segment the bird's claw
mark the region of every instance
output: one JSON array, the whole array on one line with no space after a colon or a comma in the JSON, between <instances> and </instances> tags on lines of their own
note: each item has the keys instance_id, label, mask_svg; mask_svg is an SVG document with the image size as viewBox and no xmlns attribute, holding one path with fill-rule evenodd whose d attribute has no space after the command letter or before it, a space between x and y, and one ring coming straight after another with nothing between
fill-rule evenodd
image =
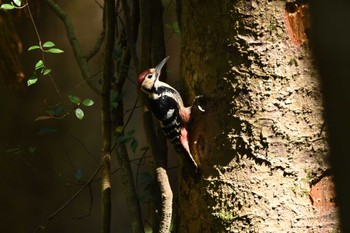
<instances>
[{"instance_id":1,"label":"bird's claw","mask_svg":"<svg viewBox=\"0 0 350 233\"><path fill-rule=\"evenodd\" d=\"M203 95L199 95L194 98L192 106L196 105L198 109L202 112L205 112L205 109L201 106L201 102L203 102L205 100Z\"/></svg>"}]
</instances>

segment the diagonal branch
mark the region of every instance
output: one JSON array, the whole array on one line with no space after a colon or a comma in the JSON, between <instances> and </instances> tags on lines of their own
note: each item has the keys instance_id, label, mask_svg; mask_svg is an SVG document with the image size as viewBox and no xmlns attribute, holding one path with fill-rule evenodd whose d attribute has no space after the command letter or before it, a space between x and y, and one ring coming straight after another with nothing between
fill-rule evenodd
<instances>
[{"instance_id":1,"label":"diagonal branch","mask_svg":"<svg viewBox=\"0 0 350 233\"><path fill-rule=\"evenodd\" d=\"M101 170L102 166L103 165L99 165L97 169L86 183L86 184L79 189L71 198L60 207L46 219L48 220L44 226L39 226L39 228L35 231L38 232L45 232L50 222L60 213L76 198L80 195L80 194L86 187L90 186L93 180L97 175L100 170Z\"/></svg>"},{"instance_id":2,"label":"diagonal branch","mask_svg":"<svg viewBox=\"0 0 350 233\"><path fill-rule=\"evenodd\" d=\"M75 58L79 66L83 78L86 82L96 93L100 93L100 91L97 82L93 82L91 79L91 74L90 69L87 62L87 59L83 56L80 45L75 35L74 29L71 21L67 14L66 14L54 0L44 0L55 14L60 18L63 23L65 27L67 36L70 43L75 56Z\"/></svg>"}]
</instances>

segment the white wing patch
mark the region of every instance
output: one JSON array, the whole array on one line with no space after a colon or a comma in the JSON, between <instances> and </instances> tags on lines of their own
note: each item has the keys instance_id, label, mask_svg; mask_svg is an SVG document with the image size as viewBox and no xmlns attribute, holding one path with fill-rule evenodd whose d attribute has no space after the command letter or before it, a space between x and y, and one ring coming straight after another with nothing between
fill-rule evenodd
<instances>
[{"instance_id":1,"label":"white wing patch","mask_svg":"<svg viewBox=\"0 0 350 233\"><path fill-rule=\"evenodd\" d=\"M173 115L175 111L175 109L169 109L167 112L165 117L164 120L170 119Z\"/></svg>"}]
</instances>

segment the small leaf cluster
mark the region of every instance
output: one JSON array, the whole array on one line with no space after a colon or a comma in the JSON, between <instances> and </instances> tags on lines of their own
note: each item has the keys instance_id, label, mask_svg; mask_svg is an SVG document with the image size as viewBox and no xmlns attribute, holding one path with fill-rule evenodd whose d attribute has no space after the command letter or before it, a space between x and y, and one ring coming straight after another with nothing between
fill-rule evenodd
<instances>
[{"instance_id":1,"label":"small leaf cluster","mask_svg":"<svg viewBox=\"0 0 350 233\"><path fill-rule=\"evenodd\" d=\"M74 112L76 117L81 120L83 119L85 115L83 109L80 107L82 106L89 107L93 105L94 105L94 101L92 99L86 98L82 100L80 97L73 95L69 95L68 97L70 101L74 106Z\"/></svg>"},{"instance_id":2,"label":"small leaf cluster","mask_svg":"<svg viewBox=\"0 0 350 233\"><path fill-rule=\"evenodd\" d=\"M26 4L22 6L22 1L20 0L14 0L10 3L7 3L1 4L0 8L6 10L21 9L27 6L27 4Z\"/></svg>"},{"instance_id":3,"label":"small leaf cluster","mask_svg":"<svg viewBox=\"0 0 350 233\"><path fill-rule=\"evenodd\" d=\"M37 83L39 75L48 76L51 72L52 70L46 66L43 60L38 60L40 61L37 61L34 68L35 68L35 70L33 76L28 79L27 82L27 86L30 86L36 83ZM29 51L40 49L42 52L56 54L63 53L64 51L58 48L55 48L55 44L52 41L48 41L43 44L39 43L39 45L34 45L28 48L28 52Z\"/></svg>"},{"instance_id":4,"label":"small leaf cluster","mask_svg":"<svg viewBox=\"0 0 350 233\"><path fill-rule=\"evenodd\" d=\"M51 41L46 41L48 42L44 42L41 46L40 42L39 45L34 45L29 47L28 50L29 51L40 49L42 51L48 53L56 54L63 53L64 51L58 48L55 48L55 43Z\"/></svg>"}]
</instances>

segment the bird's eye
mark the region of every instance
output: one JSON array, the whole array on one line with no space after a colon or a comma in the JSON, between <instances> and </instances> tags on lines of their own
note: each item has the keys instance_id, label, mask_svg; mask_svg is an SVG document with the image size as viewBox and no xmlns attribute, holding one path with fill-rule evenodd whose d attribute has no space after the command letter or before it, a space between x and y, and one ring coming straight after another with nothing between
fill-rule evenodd
<instances>
[{"instance_id":1,"label":"bird's eye","mask_svg":"<svg viewBox=\"0 0 350 233\"><path fill-rule=\"evenodd\" d=\"M152 74L148 74L147 77L149 79L150 79L154 76Z\"/></svg>"}]
</instances>

